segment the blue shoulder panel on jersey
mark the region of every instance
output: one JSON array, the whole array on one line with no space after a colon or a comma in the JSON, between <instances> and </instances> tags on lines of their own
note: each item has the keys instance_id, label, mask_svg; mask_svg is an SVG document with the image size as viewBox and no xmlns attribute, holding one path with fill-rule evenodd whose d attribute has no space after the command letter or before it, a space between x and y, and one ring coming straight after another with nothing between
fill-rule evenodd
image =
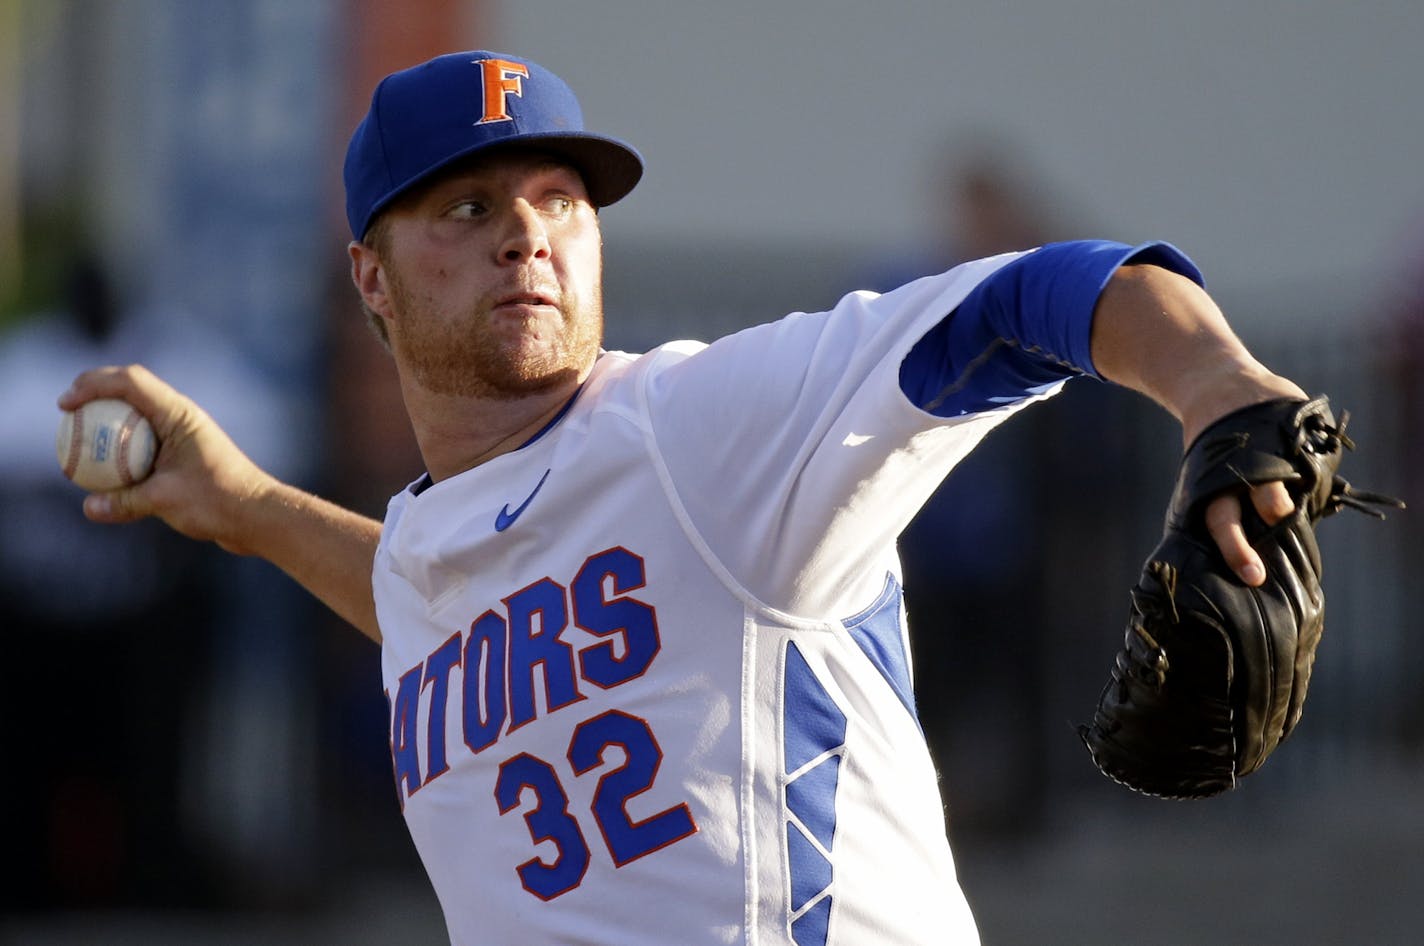
<instances>
[{"instance_id":1,"label":"blue shoulder panel on jersey","mask_svg":"<svg viewBox=\"0 0 1424 946\"><path fill-rule=\"evenodd\" d=\"M1067 378L1081 374L1097 376L1090 354L1092 314L1100 293L1115 270L1127 263L1153 263L1202 283L1201 271L1183 254L1169 244L1156 242L1133 247L1110 241L1075 241L1045 245L1001 267L974 288L958 307L917 342L900 367L900 386L914 404L940 417L950 417L985 410L1043 392Z\"/></svg>"}]
</instances>

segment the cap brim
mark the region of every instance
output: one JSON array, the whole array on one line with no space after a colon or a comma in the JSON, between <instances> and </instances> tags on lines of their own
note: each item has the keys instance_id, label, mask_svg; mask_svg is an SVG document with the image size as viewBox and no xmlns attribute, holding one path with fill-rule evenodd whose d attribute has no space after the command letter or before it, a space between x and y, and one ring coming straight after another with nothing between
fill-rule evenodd
<instances>
[{"instance_id":1,"label":"cap brim","mask_svg":"<svg viewBox=\"0 0 1424 946\"><path fill-rule=\"evenodd\" d=\"M589 133L567 132L526 134L483 143L455 153L442 161L390 189L386 195L372 207L367 223L367 230L378 214L402 195L458 163L474 156L507 151L535 151L547 153L567 162L580 172L592 204L597 207L605 207L623 198L636 186L643 173L643 163L638 151L616 139Z\"/></svg>"},{"instance_id":2,"label":"cap brim","mask_svg":"<svg viewBox=\"0 0 1424 946\"><path fill-rule=\"evenodd\" d=\"M487 151L499 148L545 151L566 160L581 172L591 203L599 207L608 206L623 198L636 186L643 173L642 158L631 146L612 138L591 134L569 133L523 134L511 141L494 143L477 151Z\"/></svg>"}]
</instances>

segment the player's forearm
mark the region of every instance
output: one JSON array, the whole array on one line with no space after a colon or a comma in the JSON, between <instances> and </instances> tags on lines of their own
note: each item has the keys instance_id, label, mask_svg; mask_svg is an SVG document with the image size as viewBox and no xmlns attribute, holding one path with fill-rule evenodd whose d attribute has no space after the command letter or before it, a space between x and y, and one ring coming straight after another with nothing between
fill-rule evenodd
<instances>
[{"instance_id":1,"label":"player's forearm","mask_svg":"<svg viewBox=\"0 0 1424 946\"><path fill-rule=\"evenodd\" d=\"M1128 265L1119 269L1104 289L1095 308L1091 342L1094 364L1103 377L1149 396L1180 420L1187 443L1209 424L1230 410L1276 397L1306 397L1295 383L1270 371L1255 358L1233 332L1218 306L1203 289L1185 277L1153 265Z\"/></svg>"},{"instance_id":2,"label":"player's forearm","mask_svg":"<svg viewBox=\"0 0 1424 946\"><path fill-rule=\"evenodd\" d=\"M381 532L380 523L288 485L272 480L260 491L243 502L241 540L219 543L232 552L259 556L275 564L340 616L378 644L382 638L375 617L371 580L373 560Z\"/></svg>"}]
</instances>

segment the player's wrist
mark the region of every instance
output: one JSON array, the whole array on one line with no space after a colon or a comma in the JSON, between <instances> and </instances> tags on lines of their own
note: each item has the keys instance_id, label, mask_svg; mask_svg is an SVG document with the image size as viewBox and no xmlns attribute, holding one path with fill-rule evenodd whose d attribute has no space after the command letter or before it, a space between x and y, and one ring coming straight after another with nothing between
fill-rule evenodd
<instances>
[{"instance_id":1,"label":"player's wrist","mask_svg":"<svg viewBox=\"0 0 1424 946\"><path fill-rule=\"evenodd\" d=\"M1308 399L1308 395L1296 382L1272 372L1256 361L1244 364L1224 363L1213 370L1193 373L1191 386L1184 390L1173 411L1182 425L1184 444L1189 444L1212 423L1235 410L1278 398Z\"/></svg>"},{"instance_id":2,"label":"player's wrist","mask_svg":"<svg viewBox=\"0 0 1424 946\"><path fill-rule=\"evenodd\" d=\"M225 550L234 554L270 558L267 546L284 534L284 522L297 502L296 497L284 495L286 491L300 492L250 464L239 480L228 488L226 501L214 541Z\"/></svg>"}]
</instances>

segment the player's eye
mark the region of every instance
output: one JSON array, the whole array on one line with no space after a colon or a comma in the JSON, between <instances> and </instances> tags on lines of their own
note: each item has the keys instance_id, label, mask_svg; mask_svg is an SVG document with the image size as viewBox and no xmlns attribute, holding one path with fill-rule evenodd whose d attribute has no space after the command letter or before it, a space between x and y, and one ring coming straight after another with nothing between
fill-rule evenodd
<instances>
[{"instance_id":1,"label":"player's eye","mask_svg":"<svg viewBox=\"0 0 1424 946\"><path fill-rule=\"evenodd\" d=\"M476 219L482 217L488 213L487 207L480 201L472 199L465 199L453 204L446 213L447 216L456 219Z\"/></svg>"},{"instance_id":2,"label":"player's eye","mask_svg":"<svg viewBox=\"0 0 1424 946\"><path fill-rule=\"evenodd\" d=\"M544 212L554 217L563 217L571 213L575 205L575 201L571 198L563 195L554 195L544 201Z\"/></svg>"}]
</instances>

